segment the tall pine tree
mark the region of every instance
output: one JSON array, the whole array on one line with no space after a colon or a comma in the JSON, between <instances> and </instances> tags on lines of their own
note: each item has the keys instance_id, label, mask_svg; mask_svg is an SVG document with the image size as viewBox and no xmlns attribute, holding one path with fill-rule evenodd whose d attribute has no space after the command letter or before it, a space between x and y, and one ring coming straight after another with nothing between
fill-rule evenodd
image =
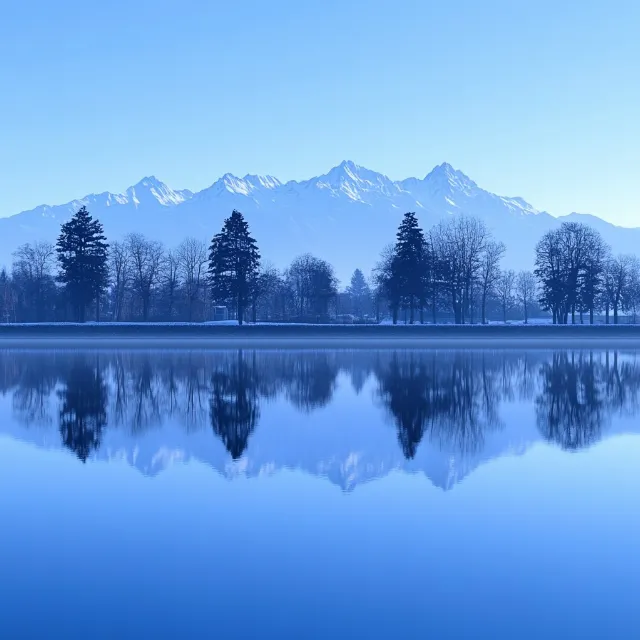
<instances>
[{"instance_id":1,"label":"tall pine tree","mask_svg":"<svg viewBox=\"0 0 640 640\"><path fill-rule=\"evenodd\" d=\"M84 322L86 309L94 300L96 304L96 319L99 320L100 298L108 283L108 268L107 264L108 248L102 225L98 220L94 220L83 205L75 215L66 223L62 225L56 248L60 272L58 278L65 287L69 301L72 306L77 321Z\"/></svg>"},{"instance_id":2,"label":"tall pine tree","mask_svg":"<svg viewBox=\"0 0 640 640\"><path fill-rule=\"evenodd\" d=\"M421 309L425 299L427 256L427 244L423 232L418 223L415 212L407 212L404 217L398 229L393 261L392 265L394 286L398 289L397 294L409 308L410 314L410 323L413 324L416 304L419 303Z\"/></svg>"},{"instance_id":3,"label":"tall pine tree","mask_svg":"<svg viewBox=\"0 0 640 640\"><path fill-rule=\"evenodd\" d=\"M240 212L235 209L229 218L225 220L222 231L214 236L210 246L209 261L209 273L213 300L219 303L229 303L235 306L238 322L242 324L245 312L254 294L257 282L260 262L260 255L255 239L250 235L248 224Z\"/></svg>"}]
</instances>

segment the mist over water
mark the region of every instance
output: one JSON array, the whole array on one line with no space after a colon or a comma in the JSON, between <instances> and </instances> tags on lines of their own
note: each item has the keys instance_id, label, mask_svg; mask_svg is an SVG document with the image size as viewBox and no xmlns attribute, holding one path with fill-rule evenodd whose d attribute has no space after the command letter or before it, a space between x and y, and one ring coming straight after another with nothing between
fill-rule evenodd
<instances>
[{"instance_id":1,"label":"mist over water","mask_svg":"<svg viewBox=\"0 0 640 640\"><path fill-rule=\"evenodd\" d=\"M0 512L4 514L0 540L8 553L0 595L10 614L0 622L5 637L85 637L90 624L92 637L201 637L428 637L605 637L621 637L640 622L632 596L640 585L640 520L634 505L640 485L640 354L632 350L348 350L0 351Z\"/></svg>"}]
</instances>

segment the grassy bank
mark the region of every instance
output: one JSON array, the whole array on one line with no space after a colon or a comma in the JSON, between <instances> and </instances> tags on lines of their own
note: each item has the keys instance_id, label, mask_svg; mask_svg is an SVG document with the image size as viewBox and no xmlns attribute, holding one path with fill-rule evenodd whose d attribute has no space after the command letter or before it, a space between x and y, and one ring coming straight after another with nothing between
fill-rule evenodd
<instances>
[{"instance_id":1,"label":"grassy bank","mask_svg":"<svg viewBox=\"0 0 640 640\"><path fill-rule=\"evenodd\" d=\"M42 344L91 343L106 345L150 346L169 343L189 345L238 346L245 344L256 346L304 345L403 346L515 346L534 344L554 346L594 346L614 343L640 346L640 325L570 325L564 326L542 325L396 325L286 325L274 324L244 325L139 323L115 324L103 323L65 324L32 324L0 325L0 344L5 347L13 345L25 346Z\"/></svg>"}]
</instances>

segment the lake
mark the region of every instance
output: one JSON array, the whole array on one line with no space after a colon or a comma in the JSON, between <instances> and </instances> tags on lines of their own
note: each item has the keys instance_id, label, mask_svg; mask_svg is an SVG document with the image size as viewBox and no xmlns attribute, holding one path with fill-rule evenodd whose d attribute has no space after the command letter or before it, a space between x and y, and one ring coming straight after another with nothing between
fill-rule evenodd
<instances>
[{"instance_id":1,"label":"lake","mask_svg":"<svg viewBox=\"0 0 640 640\"><path fill-rule=\"evenodd\" d=\"M0 498L2 561L0 584L0 638L435 638L631 638L640 634L640 353L632 350L198 350L34 350L0 350Z\"/></svg>"}]
</instances>

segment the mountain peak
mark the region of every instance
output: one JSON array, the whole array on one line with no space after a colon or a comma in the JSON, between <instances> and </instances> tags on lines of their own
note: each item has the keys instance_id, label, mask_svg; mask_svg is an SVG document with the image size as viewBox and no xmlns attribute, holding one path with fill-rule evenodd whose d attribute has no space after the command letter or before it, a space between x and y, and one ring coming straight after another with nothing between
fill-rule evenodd
<instances>
[{"instance_id":1,"label":"mountain peak","mask_svg":"<svg viewBox=\"0 0 640 640\"><path fill-rule=\"evenodd\" d=\"M333 168L327 173L300 184L307 186L312 186L330 193L334 197L346 196L351 201L371 204L371 198L381 197L387 198L399 191L399 187L384 175L368 169L349 160L345 160Z\"/></svg>"},{"instance_id":2,"label":"mountain peak","mask_svg":"<svg viewBox=\"0 0 640 640\"><path fill-rule=\"evenodd\" d=\"M151 175L143 178L137 183L132 187L135 188L144 187L148 188L166 186L164 183L157 179L155 175Z\"/></svg>"},{"instance_id":3,"label":"mountain peak","mask_svg":"<svg viewBox=\"0 0 640 640\"><path fill-rule=\"evenodd\" d=\"M358 165L354 162L350 160L344 160L337 166L343 170L347 170L356 171L361 167Z\"/></svg>"},{"instance_id":4,"label":"mountain peak","mask_svg":"<svg viewBox=\"0 0 640 640\"><path fill-rule=\"evenodd\" d=\"M144 201L155 202L163 206L171 206L179 204L190 198L192 194L188 190L180 191L175 191L159 180L153 175L142 178L137 184L128 188L126 194L137 207Z\"/></svg>"},{"instance_id":5,"label":"mountain peak","mask_svg":"<svg viewBox=\"0 0 640 640\"><path fill-rule=\"evenodd\" d=\"M432 184L438 188L443 189L461 191L468 195L473 191L478 189L477 184L462 172L456 169L448 163L445 162L435 167L425 178L424 182Z\"/></svg>"},{"instance_id":6,"label":"mountain peak","mask_svg":"<svg viewBox=\"0 0 640 640\"><path fill-rule=\"evenodd\" d=\"M357 179L359 173L362 168L351 160L343 160L342 162L331 169L327 173L319 177L321 178L330 177L338 180L345 179Z\"/></svg>"}]
</instances>

